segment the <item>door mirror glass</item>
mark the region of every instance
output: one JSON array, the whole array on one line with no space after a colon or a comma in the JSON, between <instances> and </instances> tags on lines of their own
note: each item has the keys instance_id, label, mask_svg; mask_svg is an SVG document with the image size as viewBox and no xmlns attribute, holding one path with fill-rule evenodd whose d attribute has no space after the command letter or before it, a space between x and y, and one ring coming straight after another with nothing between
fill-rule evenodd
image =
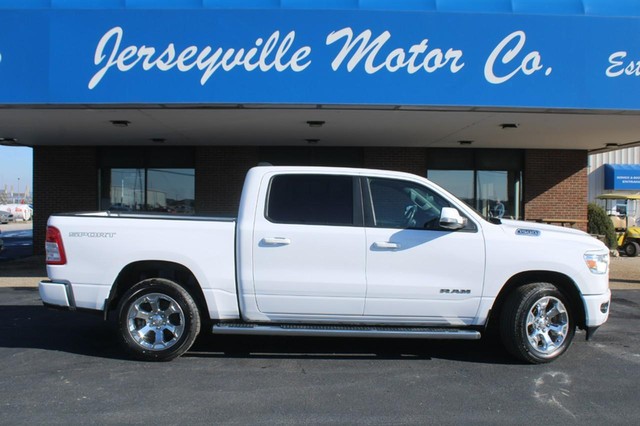
<instances>
[{"instance_id":1,"label":"door mirror glass","mask_svg":"<svg viewBox=\"0 0 640 426\"><path fill-rule=\"evenodd\" d=\"M462 217L457 209L450 207L443 207L441 211L440 219L439 223L442 228L450 230L456 230L464 228L466 226L467 220L466 218Z\"/></svg>"}]
</instances>

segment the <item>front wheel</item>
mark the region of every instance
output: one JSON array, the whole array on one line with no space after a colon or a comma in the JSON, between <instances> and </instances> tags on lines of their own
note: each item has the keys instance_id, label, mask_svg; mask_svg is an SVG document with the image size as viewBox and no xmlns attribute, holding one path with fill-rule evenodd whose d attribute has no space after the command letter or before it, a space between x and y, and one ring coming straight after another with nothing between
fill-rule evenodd
<instances>
[{"instance_id":1,"label":"front wheel","mask_svg":"<svg viewBox=\"0 0 640 426\"><path fill-rule=\"evenodd\" d=\"M133 357L143 360L156 361L169 361L185 353L194 342L200 330L200 319L198 309L193 299L186 290L174 282L163 279L149 279L140 282L127 291L123 296L118 307L118 326L121 338L125 348Z\"/></svg>"},{"instance_id":2,"label":"front wheel","mask_svg":"<svg viewBox=\"0 0 640 426\"><path fill-rule=\"evenodd\" d=\"M575 333L575 321L568 299L553 285L546 283L535 283L516 288L507 299L500 317L500 333L505 348L514 356L524 361L537 364L550 362L562 355L569 347Z\"/></svg>"},{"instance_id":3,"label":"front wheel","mask_svg":"<svg viewBox=\"0 0 640 426\"><path fill-rule=\"evenodd\" d=\"M640 249L640 245L637 243L633 241L626 243L623 248L623 249L625 253L628 257L634 257L638 256Z\"/></svg>"}]
</instances>

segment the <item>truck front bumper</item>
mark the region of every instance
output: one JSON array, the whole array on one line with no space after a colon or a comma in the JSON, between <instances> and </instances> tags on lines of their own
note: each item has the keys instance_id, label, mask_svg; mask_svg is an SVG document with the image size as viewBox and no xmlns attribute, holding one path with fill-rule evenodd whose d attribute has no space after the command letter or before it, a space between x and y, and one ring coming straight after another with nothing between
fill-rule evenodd
<instances>
[{"instance_id":1,"label":"truck front bumper","mask_svg":"<svg viewBox=\"0 0 640 426\"><path fill-rule=\"evenodd\" d=\"M42 300L45 305L49 306L74 310L76 309L75 301L70 283L66 282L57 282L46 280L44 280L39 283L39 293Z\"/></svg>"},{"instance_id":2,"label":"truck front bumper","mask_svg":"<svg viewBox=\"0 0 640 426\"><path fill-rule=\"evenodd\" d=\"M594 295L587 295L583 296L584 303L586 310L585 324L587 329L595 329L607 321L609 314L611 297L611 293L608 288L606 293Z\"/></svg>"}]
</instances>

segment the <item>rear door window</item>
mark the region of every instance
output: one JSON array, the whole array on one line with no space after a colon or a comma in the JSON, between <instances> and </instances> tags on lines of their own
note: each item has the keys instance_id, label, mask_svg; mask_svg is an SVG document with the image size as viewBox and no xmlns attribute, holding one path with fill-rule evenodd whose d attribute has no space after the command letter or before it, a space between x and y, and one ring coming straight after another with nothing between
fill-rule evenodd
<instances>
[{"instance_id":1,"label":"rear door window","mask_svg":"<svg viewBox=\"0 0 640 426\"><path fill-rule=\"evenodd\" d=\"M275 223L347 226L351 226L358 222L355 214L358 209L354 202L354 191L356 187L354 178L350 176L318 175L291 174L276 176L271 180L266 211L266 218Z\"/></svg>"}]
</instances>

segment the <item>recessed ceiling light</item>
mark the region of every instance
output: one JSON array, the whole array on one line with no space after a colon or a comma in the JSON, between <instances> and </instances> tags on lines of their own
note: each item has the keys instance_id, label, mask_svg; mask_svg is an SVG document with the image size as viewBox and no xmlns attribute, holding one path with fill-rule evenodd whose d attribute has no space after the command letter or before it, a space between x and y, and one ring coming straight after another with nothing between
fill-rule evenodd
<instances>
[{"instance_id":1,"label":"recessed ceiling light","mask_svg":"<svg viewBox=\"0 0 640 426\"><path fill-rule=\"evenodd\" d=\"M130 121L124 120L110 120L111 124L116 127L127 127L131 124Z\"/></svg>"},{"instance_id":2,"label":"recessed ceiling light","mask_svg":"<svg viewBox=\"0 0 640 426\"><path fill-rule=\"evenodd\" d=\"M10 138L12 137L7 138L3 137L0 137L0 145L11 146L18 146L20 145L16 142L19 141L15 138Z\"/></svg>"},{"instance_id":3,"label":"recessed ceiling light","mask_svg":"<svg viewBox=\"0 0 640 426\"><path fill-rule=\"evenodd\" d=\"M605 146L606 147L610 148L617 147L620 145L617 143L606 143Z\"/></svg>"},{"instance_id":4,"label":"recessed ceiling light","mask_svg":"<svg viewBox=\"0 0 640 426\"><path fill-rule=\"evenodd\" d=\"M310 127L322 127L325 123L325 121L307 121L307 123L309 126Z\"/></svg>"}]
</instances>

